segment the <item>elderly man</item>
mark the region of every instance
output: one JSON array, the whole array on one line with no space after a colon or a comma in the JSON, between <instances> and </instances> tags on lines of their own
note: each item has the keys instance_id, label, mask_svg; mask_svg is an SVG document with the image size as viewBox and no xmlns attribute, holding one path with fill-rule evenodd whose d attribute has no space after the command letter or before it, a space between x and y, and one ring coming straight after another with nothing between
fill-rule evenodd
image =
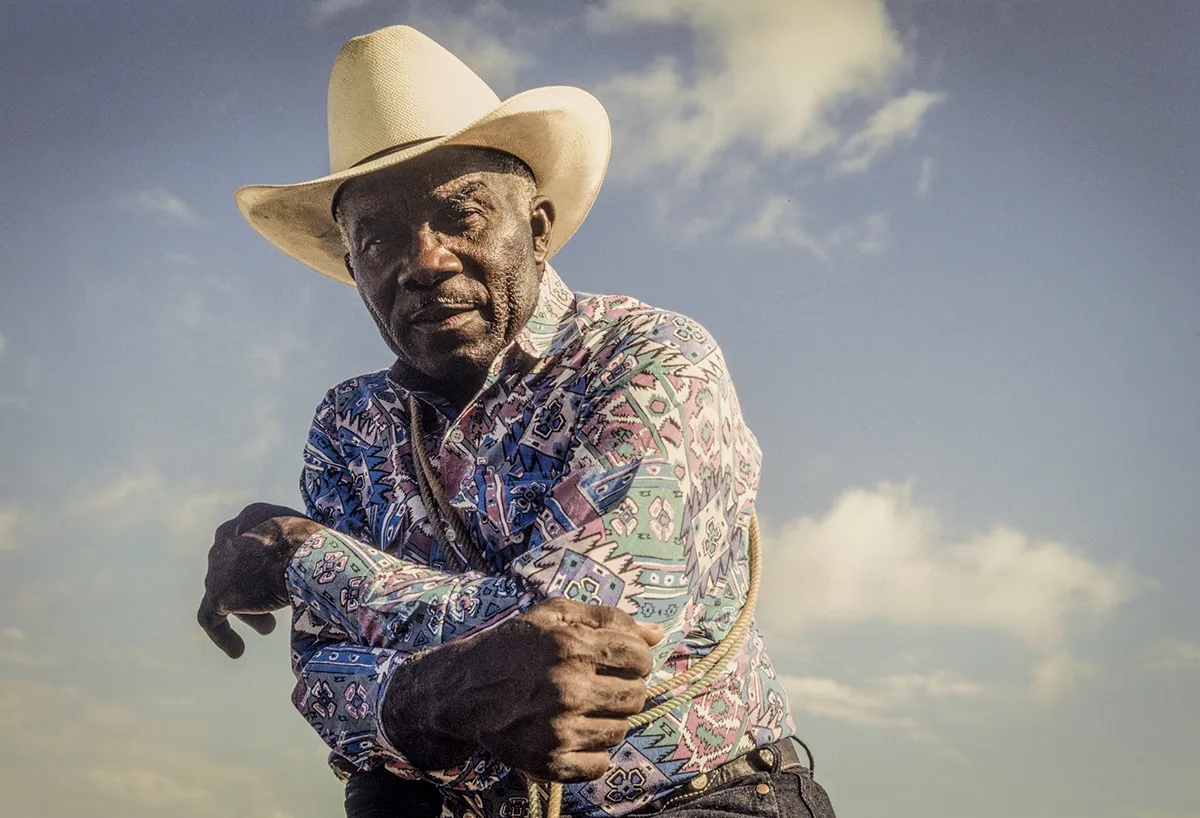
<instances>
[{"instance_id":1,"label":"elderly man","mask_svg":"<svg viewBox=\"0 0 1200 818\"><path fill-rule=\"evenodd\" d=\"M528 781L560 782L563 813L599 817L627 814L832 816L828 800L797 753L787 701L755 630L730 644L729 663L694 696L630 730L630 718L673 695L656 687L717 651L740 618L748 628L750 525L761 460L717 346L696 322L625 297L574 294L547 262L584 220L608 161L609 128L601 105L579 88L536 88L502 103L465 65L417 31L397 26L351 40L335 61L329 92L331 176L299 185L239 189L238 208L277 247L325 275L354 284L396 361L385 371L350 379L330 390L315 413L301 483L306 512L256 503L217 530L198 619L216 643L235 658L245 647L225 618L233 613L264 634L275 625L270 611L291 605L295 705L331 748L333 767L347 781L347 814L487 816L521 816L537 809Z\"/></svg>"}]
</instances>

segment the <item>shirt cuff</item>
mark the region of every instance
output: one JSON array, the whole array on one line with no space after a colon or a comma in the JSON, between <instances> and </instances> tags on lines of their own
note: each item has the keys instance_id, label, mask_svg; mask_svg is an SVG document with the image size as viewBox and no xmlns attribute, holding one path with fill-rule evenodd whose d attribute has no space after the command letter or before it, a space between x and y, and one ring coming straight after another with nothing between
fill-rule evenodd
<instances>
[{"instance_id":1,"label":"shirt cuff","mask_svg":"<svg viewBox=\"0 0 1200 818\"><path fill-rule=\"evenodd\" d=\"M292 599L310 610L319 620L336 625L357 639L361 638L357 615L363 590L375 575L376 567L352 539L326 528L315 532L294 554L285 573L285 583Z\"/></svg>"}]
</instances>

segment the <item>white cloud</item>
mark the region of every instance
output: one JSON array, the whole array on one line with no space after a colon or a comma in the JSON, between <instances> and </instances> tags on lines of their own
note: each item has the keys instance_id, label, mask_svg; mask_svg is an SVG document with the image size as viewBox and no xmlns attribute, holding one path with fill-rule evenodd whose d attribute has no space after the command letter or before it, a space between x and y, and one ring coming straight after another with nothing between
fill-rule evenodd
<instances>
[{"instance_id":1,"label":"white cloud","mask_svg":"<svg viewBox=\"0 0 1200 818\"><path fill-rule=\"evenodd\" d=\"M186 202L161 187L142 191L118 199L119 205L125 209L160 223L167 222L180 223L196 226L203 222L200 218Z\"/></svg>"},{"instance_id":2,"label":"white cloud","mask_svg":"<svg viewBox=\"0 0 1200 818\"><path fill-rule=\"evenodd\" d=\"M821 260L828 260L828 239L814 235L806 224L804 211L792 199L780 194L770 194L765 199L757 215L740 228L738 239L744 243L752 243L760 241L781 242L804 250Z\"/></svg>"},{"instance_id":3,"label":"white cloud","mask_svg":"<svg viewBox=\"0 0 1200 818\"><path fill-rule=\"evenodd\" d=\"M19 542L18 529L22 519L21 511L15 506L0 507L0 553L16 550Z\"/></svg>"},{"instance_id":4,"label":"white cloud","mask_svg":"<svg viewBox=\"0 0 1200 818\"><path fill-rule=\"evenodd\" d=\"M1149 585L1122 565L1101 565L1089 559L1080 549L1062 543L1035 539L1005 526L949 541L934 510L914 505L911 485L882 484L875 488L844 491L826 515L795 519L763 539L771 569L764 581L763 600L764 620L771 628L789 630L829 623L885 622L903 625L986 629L1006 634L1043 653L1052 654L1061 649L1064 630L1069 618L1104 614ZM1048 665L1043 673L1045 688L1067 675L1069 664L1060 659L1058 667Z\"/></svg>"},{"instance_id":5,"label":"white cloud","mask_svg":"<svg viewBox=\"0 0 1200 818\"><path fill-rule=\"evenodd\" d=\"M782 677L793 708L815 715L859 725L901 727L916 735L927 736L912 716L906 714L912 707L938 699L940 708L945 708L950 700L975 700L997 696L996 690L970 681L950 672L942 671L928 674L903 674L881 677L864 686L854 686L830 678L789 676Z\"/></svg>"},{"instance_id":6,"label":"white cloud","mask_svg":"<svg viewBox=\"0 0 1200 818\"><path fill-rule=\"evenodd\" d=\"M866 125L839 148L840 159L837 166L838 170L844 173L859 173L867 170L879 154L901 139L911 139L916 136L928 111L945 100L944 95L922 90L913 90L903 96L890 100L869 119Z\"/></svg>"},{"instance_id":7,"label":"white cloud","mask_svg":"<svg viewBox=\"0 0 1200 818\"><path fill-rule=\"evenodd\" d=\"M339 15L370 4L374 0L316 0L312 8L312 19L314 23L323 23Z\"/></svg>"},{"instance_id":8,"label":"white cloud","mask_svg":"<svg viewBox=\"0 0 1200 818\"><path fill-rule=\"evenodd\" d=\"M849 141L842 162L876 155L895 139L915 133L936 94L917 90L889 98L909 61L881 0L746 0L738 4L720 0L614 0L604 7L591 10L589 20L597 33L653 24L684 26L694 36L693 66L664 56L641 70L616 76L599 87L598 94L611 111L622 148L617 157L628 177L637 178L648 169L664 168L692 178L712 168L720 156L736 146L767 160L796 160L837 149L846 123L839 120L854 103L883 106Z\"/></svg>"},{"instance_id":9,"label":"white cloud","mask_svg":"<svg viewBox=\"0 0 1200 818\"><path fill-rule=\"evenodd\" d=\"M458 57L482 78L502 99L518 91L517 77L519 73L535 64L534 47L515 47L511 41L521 42L520 36L502 41L493 33L498 30L519 31L526 27L521 25L517 14L492 0L485 0L472 6L468 15L446 16L440 6L437 16L425 14L418 4L405 20L431 37Z\"/></svg>"},{"instance_id":10,"label":"white cloud","mask_svg":"<svg viewBox=\"0 0 1200 818\"><path fill-rule=\"evenodd\" d=\"M927 196L930 190L933 179L935 163L933 157L925 157L922 161L919 167L916 191L918 196L923 197Z\"/></svg>"},{"instance_id":11,"label":"white cloud","mask_svg":"<svg viewBox=\"0 0 1200 818\"><path fill-rule=\"evenodd\" d=\"M190 483L185 479L169 480L157 471L142 471L119 476L92 490L83 492L72 508L76 514L93 517L98 525L118 530L150 520L166 525L180 542L192 542L197 537L207 537L219 522L235 515L250 499L250 492L240 489L215 489ZM255 445L265 451L266 444L261 435L255 439Z\"/></svg>"},{"instance_id":12,"label":"white cloud","mask_svg":"<svg viewBox=\"0 0 1200 818\"><path fill-rule=\"evenodd\" d=\"M890 219L887 213L872 213L866 217L861 235L856 245L857 251L865 255L882 255L890 245Z\"/></svg>"},{"instance_id":13,"label":"white cloud","mask_svg":"<svg viewBox=\"0 0 1200 818\"><path fill-rule=\"evenodd\" d=\"M116 512L126 509L148 508L163 492L163 479L158 473L141 473L124 475L84 493L76 503L77 512L84 514L92 514L109 518Z\"/></svg>"},{"instance_id":14,"label":"white cloud","mask_svg":"<svg viewBox=\"0 0 1200 818\"><path fill-rule=\"evenodd\" d=\"M868 215L861 225L845 224L823 231L816 231L808 223L805 210L790 197L779 194L767 194L757 213L740 227L736 235L738 241L746 244L763 243L781 243L806 251L822 262L830 262L834 250L851 246L855 251L867 255L880 255L886 251L890 243L890 219L887 213L873 213Z\"/></svg>"},{"instance_id":15,"label":"white cloud","mask_svg":"<svg viewBox=\"0 0 1200 818\"><path fill-rule=\"evenodd\" d=\"M1150 665L1153 669L1172 672L1192 669L1200 670L1200 643L1177 638L1164 638L1157 642L1151 650Z\"/></svg>"},{"instance_id":16,"label":"white cloud","mask_svg":"<svg viewBox=\"0 0 1200 818\"><path fill-rule=\"evenodd\" d=\"M1076 658L1063 651L1056 651L1045 657L1034 670L1031 686L1031 692L1034 698L1042 703L1047 704L1057 701L1073 690L1084 680L1096 674L1096 669L1093 664Z\"/></svg>"}]
</instances>

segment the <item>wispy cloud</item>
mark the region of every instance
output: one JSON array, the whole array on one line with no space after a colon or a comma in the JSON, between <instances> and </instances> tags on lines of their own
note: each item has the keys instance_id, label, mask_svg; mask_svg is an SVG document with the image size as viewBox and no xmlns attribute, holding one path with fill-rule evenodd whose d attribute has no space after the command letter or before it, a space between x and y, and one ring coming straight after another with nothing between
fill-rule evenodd
<instances>
[{"instance_id":1,"label":"wispy cloud","mask_svg":"<svg viewBox=\"0 0 1200 818\"><path fill-rule=\"evenodd\" d=\"M885 213L872 213L866 217L863 229L855 246L857 251L865 255L881 255L889 248L891 235L890 228L890 217Z\"/></svg>"},{"instance_id":2,"label":"wispy cloud","mask_svg":"<svg viewBox=\"0 0 1200 818\"><path fill-rule=\"evenodd\" d=\"M1079 684L1096 674L1097 670L1093 664L1079 659L1064 651L1056 651L1049 654L1036 665L1032 676L1030 691L1035 700L1044 704L1050 704L1056 702L1077 688Z\"/></svg>"},{"instance_id":3,"label":"wispy cloud","mask_svg":"<svg viewBox=\"0 0 1200 818\"><path fill-rule=\"evenodd\" d=\"M805 251L823 262L829 262L834 251L848 247L864 255L880 255L886 251L890 243L890 217L885 213L873 213L866 216L861 225L845 224L820 231L809 224L806 211L791 197L776 193L766 195L758 211L737 230L736 237L739 242L749 244L761 242L769 244L785 244Z\"/></svg>"},{"instance_id":4,"label":"wispy cloud","mask_svg":"<svg viewBox=\"0 0 1200 818\"><path fill-rule=\"evenodd\" d=\"M1083 669L1064 653L1064 633L1069 619L1105 614L1151 584L1123 566L1096 564L1079 549L1060 542L1036 539L1005 526L956 539L946 537L936 511L914 504L912 485L882 484L875 488L844 491L825 516L797 518L764 540L773 569L764 581L764 617L774 629L793 630L825 623L885 622L902 625L985 629L1008 635L1044 655L1041 686L1049 691Z\"/></svg>"},{"instance_id":5,"label":"wispy cloud","mask_svg":"<svg viewBox=\"0 0 1200 818\"><path fill-rule=\"evenodd\" d=\"M250 491L242 489L214 488L196 484L183 478L168 480L160 472L151 470L118 475L89 491L83 492L75 502L71 511L102 521L104 526L117 530L150 521L163 525L182 542L202 541L217 521L233 516L250 498ZM255 445L263 446L259 434Z\"/></svg>"},{"instance_id":6,"label":"wispy cloud","mask_svg":"<svg viewBox=\"0 0 1200 818\"><path fill-rule=\"evenodd\" d=\"M366 6L374 0L315 0L312 6L311 18L314 23L323 23L342 14Z\"/></svg>"},{"instance_id":7,"label":"wispy cloud","mask_svg":"<svg viewBox=\"0 0 1200 818\"><path fill-rule=\"evenodd\" d=\"M49 667L57 664L57 660L50 656L46 645L38 644L36 654L31 648L31 642L20 628L12 626L0 629L0 665L6 665L28 669Z\"/></svg>"},{"instance_id":8,"label":"wispy cloud","mask_svg":"<svg viewBox=\"0 0 1200 818\"><path fill-rule=\"evenodd\" d=\"M154 188L123 196L118 199L118 204L124 209L160 223L174 223L195 226L202 224L202 220L184 200L162 188Z\"/></svg>"},{"instance_id":9,"label":"wispy cloud","mask_svg":"<svg viewBox=\"0 0 1200 818\"><path fill-rule=\"evenodd\" d=\"M805 250L821 260L828 260L829 239L814 234L807 224L805 214L801 207L790 198L780 194L770 194L765 199L756 216L742 226L737 237L742 243L767 242L780 242Z\"/></svg>"},{"instance_id":10,"label":"wispy cloud","mask_svg":"<svg viewBox=\"0 0 1200 818\"><path fill-rule=\"evenodd\" d=\"M916 189L917 195L921 197L927 196L930 191L934 174L935 163L933 157L925 157L922 161L919 168Z\"/></svg>"},{"instance_id":11,"label":"wispy cloud","mask_svg":"<svg viewBox=\"0 0 1200 818\"><path fill-rule=\"evenodd\" d=\"M1159 640L1151 649L1149 661L1150 667L1157 670L1171 672L1177 672L1187 670L1195 670L1200 671L1200 642L1171 637Z\"/></svg>"},{"instance_id":12,"label":"wispy cloud","mask_svg":"<svg viewBox=\"0 0 1200 818\"><path fill-rule=\"evenodd\" d=\"M0 509L0 553L17 550L19 542L18 530L22 517L20 510L15 506L7 506Z\"/></svg>"},{"instance_id":13,"label":"wispy cloud","mask_svg":"<svg viewBox=\"0 0 1200 818\"><path fill-rule=\"evenodd\" d=\"M792 676L784 676L783 680L794 708L816 715L859 725L900 727L918 732L917 721L906 712L915 705L933 700L942 701L941 708L950 700L966 701L997 697L998 691L993 688L970 681L950 672L942 671L928 674L903 674L880 677L861 687L828 678Z\"/></svg>"},{"instance_id":14,"label":"wispy cloud","mask_svg":"<svg viewBox=\"0 0 1200 818\"><path fill-rule=\"evenodd\" d=\"M859 173L867 170L879 155L901 139L911 139L916 136L929 110L945 100L944 95L922 90L914 90L902 96L889 101L871 117L863 128L847 140L839 149L838 171L845 173Z\"/></svg>"},{"instance_id":15,"label":"wispy cloud","mask_svg":"<svg viewBox=\"0 0 1200 818\"><path fill-rule=\"evenodd\" d=\"M0 810L3 814L116 815L166 814L188 818L221 814L258 815L282 818L281 796L264 767L221 761L165 740L181 727L140 706L136 713L123 704L58 684L12 678L0 680L0 717L6 725L5 737L20 737L20 743L0 737L0 757L4 771L0 780ZM44 758L55 758L53 766L41 763Z\"/></svg>"},{"instance_id":16,"label":"wispy cloud","mask_svg":"<svg viewBox=\"0 0 1200 818\"><path fill-rule=\"evenodd\" d=\"M589 13L591 24L598 33L651 24L683 26L693 35L693 66L667 56L640 70L616 76L600 86L599 92L612 113L626 151L616 159L626 178L638 178L649 169L665 169L690 178L710 170L724 154L734 148L777 163L810 157L845 146L840 162L866 165L893 140L915 132L925 112L941 97L916 89L891 98L890 94L910 61L881 0L796 0L786 3L764 0L731 3L726 0L616 0ZM883 98L882 105L864 126L844 121L844 113ZM843 143L845 130L856 132Z\"/></svg>"},{"instance_id":17,"label":"wispy cloud","mask_svg":"<svg viewBox=\"0 0 1200 818\"><path fill-rule=\"evenodd\" d=\"M493 0L483 0L470 7L469 13L451 16L444 14L439 3L437 14L427 13L421 4L416 4L405 20L430 36L457 56L491 86L502 99L518 91L518 75L537 63L534 57L536 43L519 34L502 39L496 36L495 31L520 32L529 28L521 23L520 14Z\"/></svg>"}]
</instances>

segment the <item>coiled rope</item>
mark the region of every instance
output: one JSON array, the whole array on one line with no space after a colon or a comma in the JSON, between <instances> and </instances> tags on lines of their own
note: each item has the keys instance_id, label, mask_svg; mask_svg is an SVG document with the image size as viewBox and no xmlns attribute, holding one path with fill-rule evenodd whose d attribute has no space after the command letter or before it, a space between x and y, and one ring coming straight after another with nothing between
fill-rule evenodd
<instances>
[{"instance_id":1,"label":"coiled rope","mask_svg":"<svg viewBox=\"0 0 1200 818\"><path fill-rule=\"evenodd\" d=\"M751 626L761 578L761 553L757 515L752 511L749 527L749 561L750 579L746 599L738 618L725 638L696 665L648 689L647 699L657 698L673 690L684 689L668 699L628 719L629 729L642 727L692 700L726 669L744 643ZM453 510L443 488L437 479L424 444L419 403L411 395L408 404L410 419L410 446L416 466L415 475L422 501L426 508L439 542L447 544L446 555L458 563L456 568L490 572L486 560L472 540L464 522ZM546 791L545 818L561 818L562 783L550 782ZM541 785L527 778L530 818L543 818Z\"/></svg>"}]
</instances>

